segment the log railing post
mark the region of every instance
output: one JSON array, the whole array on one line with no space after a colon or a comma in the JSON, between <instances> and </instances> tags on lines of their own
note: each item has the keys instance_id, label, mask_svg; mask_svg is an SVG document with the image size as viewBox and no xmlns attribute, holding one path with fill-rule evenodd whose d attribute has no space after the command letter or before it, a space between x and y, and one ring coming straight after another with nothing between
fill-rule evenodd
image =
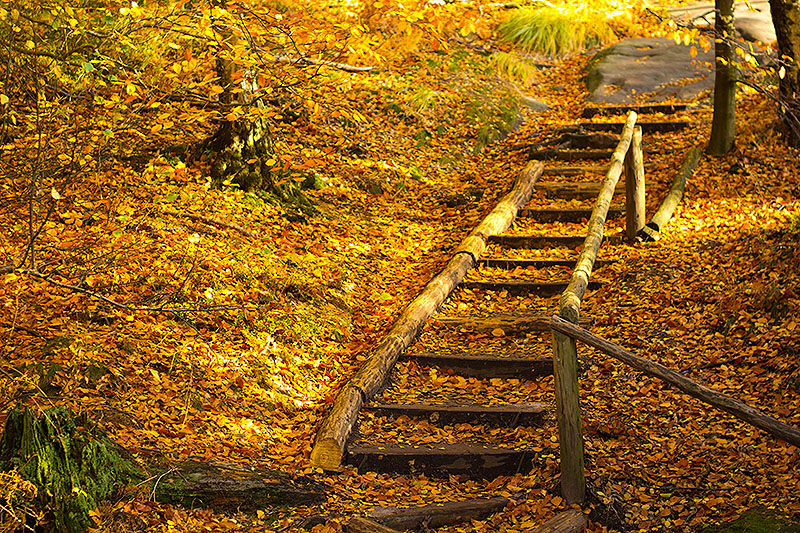
<instances>
[{"instance_id":1,"label":"log railing post","mask_svg":"<svg viewBox=\"0 0 800 533\"><path fill-rule=\"evenodd\" d=\"M559 435L561 481L562 495L568 504L583 503L585 496L584 454L578 383L578 365L576 341L571 337L553 330L554 362L554 375L555 395ZM578 324L578 309L570 306L562 306L561 317L574 323Z\"/></svg>"},{"instance_id":2,"label":"log railing post","mask_svg":"<svg viewBox=\"0 0 800 533\"><path fill-rule=\"evenodd\" d=\"M645 225L645 188L642 146L642 132L641 127L635 127L630 147L625 157L626 201L626 238L629 243L635 242L637 234Z\"/></svg>"},{"instance_id":3,"label":"log railing post","mask_svg":"<svg viewBox=\"0 0 800 533\"><path fill-rule=\"evenodd\" d=\"M585 497L584 453L578 382L578 365L576 341L568 336L553 330L555 395L559 433L560 458L562 495L568 504L583 504ZM603 240L604 226L611 200L616 186L625 166L626 156L632 143L637 116L635 112L630 112L618 144L612 156L610 164L591 214L587 229L587 235L568 286L559 299L559 317L578 325L581 302L589 283L589 278Z\"/></svg>"}]
</instances>

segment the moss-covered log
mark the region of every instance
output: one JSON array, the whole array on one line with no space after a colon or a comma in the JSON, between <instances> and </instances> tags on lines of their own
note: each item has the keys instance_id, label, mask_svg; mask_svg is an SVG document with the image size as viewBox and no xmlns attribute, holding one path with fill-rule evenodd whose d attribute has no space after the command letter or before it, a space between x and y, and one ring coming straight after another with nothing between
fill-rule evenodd
<instances>
[{"instance_id":1,"label":"moss-covered log","mask_svg":"<svg viewBox=\"0 0 800 533\"><path fill-rule=\"evenodd\" d=\"M176 504L188 507L206 507L225 512L251 512L272 505L309 505L323 502L325 498L321 488L311 483L292 479L287 473L249 466L220 463L205 463L194 461L189 461L173 465L160 475L153 488L154 497L158 502Z\"/></svg>"},{"instance_id":2,"label":"moss-covered log","mask_svg":"<svg viewBox=\"0 0 800 533\"><path fill-rule=\"evenodd\" d=\"M32 408L18 406L9 412L4 432L0 441L0 469L18 471L20 476L37 487L37 506L49 516L56 531L81 532L93 525L89 512L96 509L99 502L112 496L118 487L144 478L144 473L126 451L111 441L102 430L84 415L77 415L62 407L48 408L37 414Z\"/></svg>"}]
</instances>

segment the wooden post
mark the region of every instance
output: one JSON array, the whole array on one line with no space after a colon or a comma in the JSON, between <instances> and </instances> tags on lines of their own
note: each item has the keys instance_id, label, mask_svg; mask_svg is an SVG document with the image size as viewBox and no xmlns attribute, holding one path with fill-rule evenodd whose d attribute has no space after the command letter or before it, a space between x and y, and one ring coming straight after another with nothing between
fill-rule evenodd
<instances>
[{"instance_id":1,"label":"wooden post","mask_svg":"<svg viewBox=\"0 0 800 533\"><path fill-rule=\"evenodd\" d=\"M625 158L626 196L626 238L629 243L635 242L637 234L645 225L645 184L642 147L642 129L637 126L634 131L631 144Z\"/></svg>"},{"instance_id":2,"label":"wooden post","mask_svg":"<svg viewBox=\"0 0 800 533\"><path fill-rule=\"evenodd\" d=\"M562 495L568 504L582 504L585 497L584 454L578 383L578 366L576 341L568 336L553 330L555 394L559 434L561 481Z\"/></svg>"},{"instance_id":3,"label":"wooden post","mask_svg":"<svg viewBox=\"0 0 800 533\"><path fill-rule=\"evenodd\" d=\"M559 437L562 495L568 504L582 504L585 497L584 457L578 384L578 365L576 343L572 338L553 331L555 392ZM610 164L591 214L584 243L568 286L560 298L559 315L566 320L578 325L580 304L588 286L590 275L603 239L604 225L613 194L624 167L624 161L632 140L637 114L631 111L628 116L621 138L612 156Z\"/></svg>"}]
</instances>

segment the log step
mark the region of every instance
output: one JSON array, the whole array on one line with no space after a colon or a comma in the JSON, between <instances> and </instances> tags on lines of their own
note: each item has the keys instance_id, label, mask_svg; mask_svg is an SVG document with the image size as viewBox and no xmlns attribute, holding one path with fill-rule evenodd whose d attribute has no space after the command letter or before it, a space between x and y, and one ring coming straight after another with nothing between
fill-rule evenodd
<instances>
[{"instance_id":1,"label":"log step","mask_svg":"<svg viewBox=\"0 0 800 533\"><path fill-rule=\"evenodd\" d=\"M555 247L561 247L576 248L582 246L587 236L583 235L514 235L502 234L489 236L488 242L514 248L529 249L539 249Z\"/></svg>"},{"instance_id":2,"label":"log step","mask_svg":"<svg viewBox=\"0 0 800 533\"><path fill-rule=\"evenodd\" d=\"M515 357L511 354L507 357L501 357L485 354L459 353L447 354L424 353L402 354L400 360L413 361L422 366L433 366L443 369L448 369L459 375L484 379L501 378L533 379L543 376L552 375L553 371L552 357L527 358L521 357Z\"/></svg>"},{"instance_id":3,"label":"log step","mask_svg":"<svg viewBox=\"0 0 800 533\"><path fill-rule=\"evenodd\" d=\"M553 160L568 161L591 160L610 160L613 152L609 150L578 150L538 149L530 149L528 156L528 160Z\"/></svg>"},{"instance_id":4,"label":"log step","mask_svg":"<svg viewBox=\"0 0 800 533\"><path fill-rule=\"evenodd\" d=\"M683 129L690 124L686 121L667 121L663 122L637 122L636 125L641 127L643 133L666 132L671 132ZM625 123L623 122L604 122L592 123L588 122L586 123L581 123L580 127L586 131L622 133Z\"/></svg>"},{"instance_id":5,"label":"log step","mask_svg":"<svg viewBox=\"0 0 800 533\"><path fill-rule=\"evenodd\" d=\"M535 191L543 191L546 197L551 198L584 199L595 199L599 194L601 186L601 182L538 182L535 187ZM625 182L617 185L615 189L615 194L625 194ZM646 188L655 184L652 182L646 183Z\"/></svg>"},{"instance_id":6,"label":"log step","mask_svg":"<svg viewBox=\"0 0 800 533\"><path fill-rule=\"evenodd\" d=\"M521 404L506 404L493 406L473 405L439 405L417 404L391 404L379 403L366 405L364 409L375 412L379 415L397 417L405 415L411 417L426 418L432 423L447 425L462 423L481 424L494 427L542 426L547 412L544 404L537 402Z\"/></svg>"},{"instance_id":7,"label":"log step","mask_svg":"<svg viewBox=\"0 0 800 533\"><path fill-rule=\"evenodd\" d=\"M508 294L515 295L528 295L551 296L560 294L568 287L568 282L533 282L510 280L499 282L485 282L479 281L461 282L460 287L472 290L480 290L500 292L506 290ZM600 287L600 283L596 282L589 282L589 289L596 289Z\"/></svg>"},{"instance_id":8,"label":"log step","mask_svg":"<svg viewBox=\"0 0 800 533\"><path fill-rule=\"evenodd\" d=\"M607 169L607 165L598 165L596 166L571 166L565 167L561 166L553 167L545 167L543 174L544 175L575 176L590 172L601 174L605 173Z\"/></svg>"},{"instance_id":9,"label":"log step","mask_svg":"<svg viewBox=\"0 0 800 533\"><path fill-rule=\"evenodd\" d=\"M474 316L442 316L431 319L445 326L456 327L464 327L471 330L483 332L490 332L500 328L507 335L511 333L534 332L549 332L550 315L522 315L498 314L484 317ZM590 321L582 317L581 325Z\"/></svg>"},{"instance_id":10,"label":"log step","mask_svg":"<svg viewBox=\"0 0 800 533\"><path fill-rule=\"evenodd\" d=\"M531 259L499 258L488 258L478 260L478 265L491 268L507 269L522 268L535 268L540 269L552 267L565 267L574 268L576 265L576 259ZM614 261L604 260L596 260L594 264L595 268L610 264Z\"/></svg>"},{"instance_id":11,"label":"log step","mask_svg":"<svg viewBox=\"0 0 800 533\"><path fill-rule=\"evenodd\" d=\"M472 444L439 444L432 448L426 448L406 446L390 446L356 445L347 450L347 462L361 472L368 471L383 473L407 474L419 472L423 472L429 476L446 477L450 475L466 475L476 479L492 479L503 474L512 475L518 472L528 473L538 452L530 450L520 450L488 447Z\"/></svg>"},{"instance_id":12,"label":"log step","mask_svg":"<svg viewBox=\"0 0 800 533\"><path fill-rule=\"evenodd\" d=\"M583 512L579 509L569 509L558 514L531 532L532 533L579 533L585 531L587 524L587 519Z\"/></svg>"},{"instance_id":13,"label":"log step","mask_svg":"<svg viewBox=\"0 0 800 533\"><path fill-rule=\"evenodd\" d=\"M666 114L673 114L685 111L689 107L685 104L643 104L641 105L594 106L585 108L581 116L583 118L591 118L597 116L627 115L631 111L635 111L638 115L659 113Z\"/></svg>"},{"instance_id":14,"label":"log step","mask_svg":"<svg viewBox=\"0 0 800 533\"><path fill-rule=\"evenodd\" d=\"M396 530L410 530L417 531L434 529L449 525L483 519L490 515L503 510L509 502L508 498L500 496L489 498L478 498L460 501L437 503L416 507L398 508L391 506L374 508L367 512L368 517ZM368 530L372 533L378 533L374 530Z\"/></svg>"},{"instance_id":15,"label":"log step","mask_svg":"<svg viewBox=\"0 0 800 533\"><path fill-rule=\"evenodd\" d=\"M524 209L518 212L518 217L532 218L540 222L546 223L551 222L579 222L582 220L588 220L591 215L592 209L586 208L584 209ZM608 210L607 219L619 218L625 215L623 208L612 208Z\"/></svg>"}]
</instances>

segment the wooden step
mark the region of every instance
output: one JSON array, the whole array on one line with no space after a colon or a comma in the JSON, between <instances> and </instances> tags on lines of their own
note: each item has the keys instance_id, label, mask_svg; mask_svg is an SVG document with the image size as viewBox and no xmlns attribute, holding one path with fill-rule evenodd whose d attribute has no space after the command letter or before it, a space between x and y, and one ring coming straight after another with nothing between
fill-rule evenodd
<instances>
[{"instance_id":1,"label":"wooden step","mask_svg":"<svg viewBox=\"0 0 800 533\"><path fill-rule=\"evenodd\" d=\"M466 475L476 479L492 479L503 474L512 475L518 472L528 474L538 453L531 450L520 450L490 447L473 444L439 444L432 448L404 446L388 446L356 445L347 450L346 462L357 468L360 472L369 471L383 473L407 474L421 472L430 476L445 477L452 475Z\"/></svg>"},{"instance_id":2,"label":"wooden step","mask_svg":"<svg viewBox=\"0 0 800 533\"><path fill-rule=\"evenodd\" d=\"M546 209L526 209L518 211L518 217L532 218L539 222L547 223L550 222L579 222L582 220L588 220L593 210L589 208L556 209L552 208ZM619 218L624 215L624 209L620 208L611 208L608 212L607 219Z\"/></svg>"},{"instance_id":3,"label":"wooden step","mask_svg":"<svg viewBox=\"0 0 800 533\"><path fill-rule=\"evenodd\" d=\"M569 176L580 175L586 173L591 173L604 174L607 169L607 165L599 165L595 166L569 166L565 167L561 166L557 167L545 167L543 174L546 175L552 175Z\"/></svg>"},{"instance_id":4,"label":"wooden step","mask_svg":"<svg viewBox=\"0 0 800 533\"><path fill-rule=\"evenodd\" d=\"M528 249L539 249L555 247L560 247L577 248L583 245L586 237L581 235L518 235L503 234L490 236L488 242L513 248Z\"/></svg>"},{"instance_id":5,"label":"wooden step","mask_svg":"<svg viewBox=\"0 0 800 533\"><path fill-rule=\"evenodd\" d=\"M514 295L527 295L550 296L560 294L567 288L568 282L534 282L511 280L506 281L488 282L478 281L463 282L458 286L472 290L481 290L498 292L505 291L509 294ZM599 282L589 282L589 288L594 290L600 287Z\"/></svg>"},{"instance_id":6,"label":"wooden step","mask_svg":"<svg viewBox=\"0 0 800 533\"><path fill-rule=\"evenodd\" d=\"M663 122L637 122L636 125L641 127L643 133L666 132L678 131L685 128L690 124L686 121L667 121ZM622 133L625 122L598 122L596 123L586 122L579 125L586 131Z\"/></svg>"},{"instance_id":7,"label":"wooden step","mask_svg":"<svg viewBox=\"0 0 800 533\"><path fill-rule=\"evenodd\" d=\"M685 104L643 104L641 105L626 105L604 106L598 106L586 107L582 113L581 118L591 118L597 116L627 115L631 111L635 111L637 115L658 113L667 114L673 114L684 111L689 107Z\"/></svg>"},{"instance_id":8,"label":"wooden step","mask_svg":"<svg viewBox=\"0 0 800 533\"><path fill-rule=\"evenodd\" d=\"M595 199L599 194L601 186L601 182L538 182L535 187L535 191L543 191L546 197L551 198L584 199ZM615 194L625 195L625 187L624 180L615 187ZM648 189L655 186L657 182L651 181L646 181L644 186Z\"/></svg>"},{"instance_id":9,"label":"wooden step","mask_svg":"<svg viewBox=\"0 0 800 533\"><path fill-rule=\"evenodd\" d=\"M474 331L489 332L499 329L503 330L505 334L529 332L550 332L549 323L550 316L544 315L524 315L499 314L487 316L443 316L433 317L433 321L446 326L455 327L463 327ZM589 323L588 319L581 317L581 324Z\"/></svg>"},{"instance_id":10,"label":"wooden step","mask_svg":"<svg viewBox=\"0 0 800 533\"><path fill-rule=\"evenodd\" d=\"M576 265L576 259L533 259L511 258L487 258L478 260L478 265L491 268L507 269L522 268L535 268L540 269L552 267L567 267L574 268ZM594 264L594 268L605 266L614 262L607 260L596 260Z\"/></svg>"},{"instance_id":11,"label":"wooden step","mask_svg":"<svg viewBox=\"0 0 800 533\"><path fill-rule=\"evenodd\" d=\"M542 426L547 412L544 403L532 402L517 404L507 404L491 406L475 405L439 405L417 404L395 404L377 403L364 406L365 410L373 411L380 415L397 417L405 415L411 417L426 418L432 423L443 425L459 424L459 423L482 424L494 427Z\"/></svg>"},{"instance_id":12,"label":"wooden step","mask_svg":"<svg viewBox=\"0 0 800 533\"><path fill-rule=\"evenodd\" d=\"M528 155L528 160L555 160L568 161L591 160L610 160L613 152L609 150L578 150L538 149L531 149Z\"/></svg>"},{"instance_id":13,"label":"wooden step","mask_svg":"<svg viewBox=\"0 0 800 533\"><path fill-rule=\"evenodd\" d=\"M553 369L552 357L527 358L510 354L506 358L487 354L460 353L446 354L426 353L404 354L400 356L400 360L413 361L422 366L433 366L443 369L448 369L459 375L486 379L497 378L503 378L532 379L543 376L552 375Z\"/></svg>"}]
</instances>

